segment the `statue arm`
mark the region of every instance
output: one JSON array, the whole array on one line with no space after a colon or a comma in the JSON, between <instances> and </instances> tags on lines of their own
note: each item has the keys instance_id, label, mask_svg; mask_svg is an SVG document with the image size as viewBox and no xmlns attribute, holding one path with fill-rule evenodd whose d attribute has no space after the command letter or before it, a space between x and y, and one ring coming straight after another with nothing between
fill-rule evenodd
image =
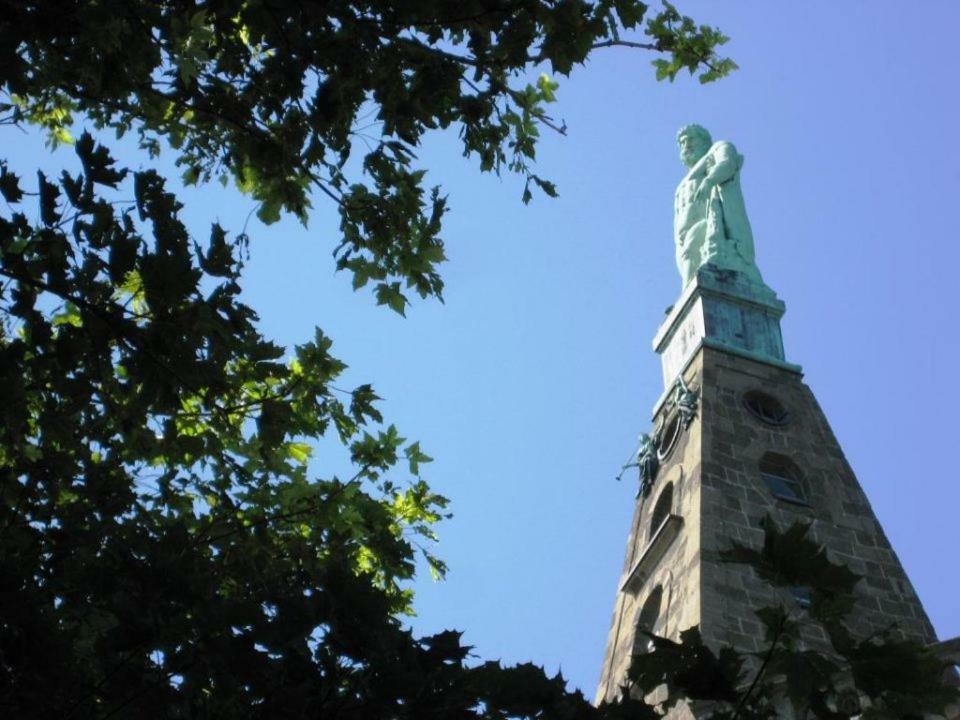
<instances>
[{"instance_id":1,"label":"statue arm","mask_svg":"<svg viewBox=\"0 0 960 720\"><path fill-rule=\"evenodd\" d=\"M715 163L704 179L704 184L712 186L721 184L731 179L739 171L742 160L735 147L730 142L717 142L710 152Z\"/></svg>"},{"instance_id":2,"label":"statue arm","mask_svg":"<svg viewBox=\"0 0 960 720\"><path fill-rule=\"evenodd\" d=\"M722 141L715 144L701 160L701 162L710 159L711 165L696 189L695 198L699 200L709 195L713 188L733 178L739 170L742 163L742 158L737 152L734 146L728 142Z\"/></svg>"}]
</instances>

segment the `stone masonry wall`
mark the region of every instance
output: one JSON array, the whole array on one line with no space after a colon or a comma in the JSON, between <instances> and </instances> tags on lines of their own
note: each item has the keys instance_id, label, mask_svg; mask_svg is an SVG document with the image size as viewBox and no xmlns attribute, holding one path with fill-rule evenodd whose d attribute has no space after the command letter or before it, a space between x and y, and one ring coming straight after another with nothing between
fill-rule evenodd
<instances>
[{"instance_id":1,"label":"stone masonry wall","mask_svg":"<svg viewBox=\"0 0 960 720\"><path fill-rule=\"evenodd\" d=\"M857 605L852 630L863 637L895 622L904 634L928 643L936 638L920 602L872 510L812 392L796 373L707 348L703 351L702 436L703 448L701 505L703 554L701 570L702 628L706 642L716 645L730 644L750 652L763 646L763 629L751 610L780 602L796 606L789 591L777 591L755 576L751 568L719 562L718 553L733 540L759 547L763 541L762 519L769 514L783 530L797 519L811 521L811 536L826 547L831 561L843 563L863 578L857 586ZM790 459L799 471L808 505L799 505L775 498L760 477L759 460L770 451ZM745 392L757 389L778 399L791 414L783 426L768 425L748 410L742 400ZM815 645L826 639L818 627L812 627L804 639Z\"/></svg>"},{"instance_id":2,"label":"stone masonry wall","mask_svg":"<svg viewBox=\"0 0 960 720\"><path fill-rule=\"evenodd\" d=\"M659 620L653 632L677 640L681 630L700 624L700 514L700 488L699 483L701 448L700 423L697 419L681 435L669 455L663 459L653 487L648 497L638 498L627 542L627 549L622 573L618 581L615 605L596 700L613 699L619 694L619 687L624 684L628 667L636 643L644 641L647 637L637 633L638 617L643 604L658 585L664 590ZM671 513L683 518L679 533L658 557L647 556L650 548L651 516L662 493L671 483L673 494ZM642 556L652 565L645 579L624 590L624 584ZM692 388L699 387L699 362L695 360L684 374ZM666 420L662 413L653 419L655 424Z\"/></svg>"},{"instance_id":3,"label":"stone masonry wall","mask_svg":"<svg viewBox=\"0 0 960 720\"><path fill-rule=\"evenodd\" d=\"M864 636L896 622L904 634L929 643L936 637L915 592L872 511L815 398L797 373L709 348L701 348L684 373L686 385L701 392L698 416L663 460L650 496L638 499L629 534L596 701L617 697L638 639L637 622L642 605L658 585L663 588L663 604L654 632L676 640L682 630L698 624L707 643L716 648L728 644L744 651L758 651L763 645L763 629L753 611L766 605L795 603L790 593L772 588L747 567L719 562L719 552L734 540L757 547L763 542L762 519L769 514L783 530L796 518L812 521L811 536L827 547L830 560L843 563L865 578L857 585L857 606L853 631ZM799 470L808 505L799 505L775 498L759 475L759 461L769 451L788 458ZM657 553L650 553L651 515L661 492L673 483L672 513L683 518L677 535ZM743 395L757 389L778 399L790 413L790 420L782 426L769 425L756 417L744 406ZM803 638L813 646L826 642L821 630L811 626ZM676 708L670 719L692 717L688 708ZM667 421L668 404L660 408L654 423ZM647 570L640 578L633 572L641 558Z\"/></svg>"}]
</instances>

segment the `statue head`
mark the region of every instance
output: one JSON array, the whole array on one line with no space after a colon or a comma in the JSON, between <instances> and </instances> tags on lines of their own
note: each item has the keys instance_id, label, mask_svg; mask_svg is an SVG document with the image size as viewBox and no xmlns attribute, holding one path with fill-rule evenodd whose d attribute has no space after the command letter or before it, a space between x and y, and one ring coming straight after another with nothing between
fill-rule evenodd
<instances>
[{"instance_id":1,"label":"statue head","mask_svg":"<svg viewBox=\"0 0 960 720\"><path fill-rule=\"evenodd\" d=\"M697 124L689 124L678 131L677 137L681 158L687 168L692 167L708 151L712 144L712 139L709 132L703 127Z\"/></svg>"}]
</instances>

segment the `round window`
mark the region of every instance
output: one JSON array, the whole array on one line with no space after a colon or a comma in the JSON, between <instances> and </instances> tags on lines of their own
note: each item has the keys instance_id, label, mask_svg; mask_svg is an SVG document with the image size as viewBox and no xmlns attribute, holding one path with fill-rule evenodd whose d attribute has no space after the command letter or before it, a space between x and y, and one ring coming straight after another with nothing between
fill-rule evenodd
<instances>
[{"instance_id":1,"label":"round window","mask_svg":"<svg viewBox=\"0 0 960 720\"><path fill-rule=\"evenodd\" d=\"M758 419L767 424L777 426L785 425L790 419L790 414L779 400L772 396L757 390L753 390L744 394L743 399L744 406Z\"/></svg>"},{"instance_id":2,"label":"round window","mask_svg":"<svg viewBox=\"0 0 960 720\"><path fill-rule=\"evenodd\" d=\"M682 430L682 419L680 413L674 413L667 421L663 429L658 438L657 455L659 460L663 460L669 455L676 445Z\"/></svg>"}]
</instances>

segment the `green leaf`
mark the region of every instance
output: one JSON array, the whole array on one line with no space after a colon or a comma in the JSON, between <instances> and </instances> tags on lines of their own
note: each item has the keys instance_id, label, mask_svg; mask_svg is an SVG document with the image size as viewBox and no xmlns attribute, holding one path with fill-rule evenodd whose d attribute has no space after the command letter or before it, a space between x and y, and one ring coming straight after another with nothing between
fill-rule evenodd
<instances>
[{"instance_id":1,"label":"green leaf","mask_svg":"<svg viewBox=\"0 0 960 720\"><path fill-rule=\"evenodd\" d=\"M57 505L68 505L77 502L79 499L79 495L75 492L66 488L62 488L59 492L57 498Z\"/></svg>"},{"instance_id":2,"label":"green leaf","mask_svg":"<svg viewBox=\"0 0 960 720\"><path fill-rule=\"evenodd\" d=\"M538 77L537 86L540 92L540 99L546 102L554 102L556 99L555 92L559 87L559 83L551 79L547 74L543 73Z\"/></svg>"},{"instance_id":3,"label":"green leaf","mask_svg":"<svg viewBox=\"0 0 960 720\"><path fill-rule=\"evenodd\" d=\"M386 305L395 312L402 316L405 316L405 307L408 301L401 291L399 283L379 283L376 289L377 305Z\"/></svg>"},{"instance_id":4,"label":"green leaf","mask_svg":"<svg viewBox=\"0 0 960 720\"><path fill-rule=\"evenodd\" d=\"M146 296L146 290L142 276L139 270L133 269L126 273L123 280L116 288L114 292L114 297L121 301L125 302L129 301L131 310L138 315L145 315L149 312L149 308Z\"/></svg>"},{"instance_id":5,"label":"green leaf","mask_svg":"<svg viewBox=\"0 0 960 720\"><path fill-rule=\"evenodd\" d=\"M185 185L196 185L200 177L201 171L201 167L198 165L192 165L182 173L182 180Z\"/></svg>"},{"instance_id":6,"label":"green leaf","mask_svg":"<svg viewBox=\"0 0 960 720\"><path fill-rule=\"evenodd\" d=\"M79 328L83 326L82 318L78 308L71 301L66 301L64 305L64 310L52 317L52 326L57 326L68 325Z\"/></svg>"},{"instance_id":7,"label":"green leaf","mask_svg":"<svg viewBox=\"0 0 960 720\"><path fill-rule=\"evenodd\" d=\"M12 255L18 255L22 253L30 243L30 238L25 236L18 236L9 244L5 252Z\"/></svg>"},{"instance_id":8,"label":"green leaf","mask_svg":"<svg viewBox=\"0 0 960 720\"><path fill-rule=\"evenodd\" d=\"M282 207L282 203L273 199L262 201L257 211L257 216L260 221L267 225L273 224L279 221Z\"/></svg>"},{"instance_id":9,"label":"green leaf","mask_svg":"<svg viewBox=\"0 0 960 720\"><path fill-rule=\"evenodd\" d=\"M43 453L41 449L35 445L31 444L26 444L23 448L24 455L31 461L36 462L43 458Z\"/></svg>"},{"instance_id":10,"label":"green leaf","mask_svg":"<svg viewBox=\"0 0 960 720\"><path fill-rule=\"evenodd\" d=\"M101 184L113 188L126 177L127 169L117 170L113 168L115 162L104 146L96 144L90 132L84 132L75 144L75 150L83 165L85 176L89 182Z\"/></svg>"},{"instance_id":11,"label":"green leaf","mask_svg":"<svg viewBox=\"0 0 960 720\"><path fill-rule=\"evenodd\" d=\"M535 175L531 175L531 178L544 193L553 198L559 197L555 184L549 181L543 179Z\"/></svg>"},{"instance_id":12,"label":"green leaf","mask_svg":"<svg viewBox=\"0 0 960 720\"><path fill-rule=\"evenodd\" d=\"M200 266L207 274L216 277L229 277L235 264L233 247L227 241L226 231L216 222L211 229L209 244L206 253L202 252L200 248L196 249Z\"/></svg>"},{"instance_id":13,"label":"green leaf","mask_svg":"<svg viewBox=\"0 0 960 720\"><path fill-rule=\"evenodd\" d=\"M40 171L38 171L38 178L41 218L42 221L47 227L56 225L59 221L61 216L57 209L57 202L60 192L58 187L47 181L45 175Z\"/></svg>"},{"instance_id":14,"label":"green leaf","mask_svg":"<svg viewBox=\"0 0 960 720\"><path fill-rule=\"evenodd\" d=\"M404 449L404 454L408 462L410 474L419 475L419 467L421 463L428 463L433 461L433 459L421 451L419 442L413 442Z\"/></svg>"},{"instance_id":15,"label":"green leaf","mask_svg":"<svg viewBox=\"0 0 960 720\"><path fill-rule=\"evenodd\" d=\"M308 443L298 442L293 442L286 445L288 455L297 462L301 464L306 465L312 455L313 449Z\"/></svg>"},{"instance_id":16,"label":"green leaf","mask_svg":"<svg viewBox=\"0 0 960 720\"><path fill-rule=\"evenodd\" d=\"M630 29L634 27L642 21L648 7L645 3L639 2L635 0L614 0L614 6L621 22L625 28Z\"/></svg>"},{"instance_id":17,"label":"green leaf","mask_svg":"<svg viewBox=\"0 0 960 720\"><path fill-rule=\"evenodd\" d=\"M19 177L12 172L8 171L6 162L0 161L0 193L7 202L13 204L21 201L23 194L19 186Z\"/></svg>"}]
</instances>

